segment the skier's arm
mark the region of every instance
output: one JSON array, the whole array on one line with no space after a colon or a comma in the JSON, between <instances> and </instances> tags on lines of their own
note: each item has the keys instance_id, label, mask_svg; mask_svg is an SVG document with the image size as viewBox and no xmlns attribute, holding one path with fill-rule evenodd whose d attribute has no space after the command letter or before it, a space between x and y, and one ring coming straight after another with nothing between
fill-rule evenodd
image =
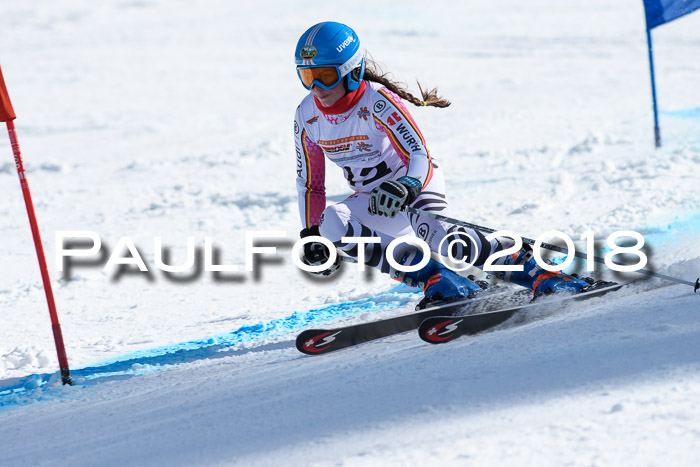
<instances>
[{"instance_id":1,"label":"skier's arm","mask_svg":"<svg viewBox=\"0 0 700 467\"><path fill-rule=\"evenodd\" d=\"M433 167L431 157L425 145L425 141L421 132L401 99L394 93L383 86L378 90L378 94L373 103L373 115L376 127L387 134L394 149L408 167L407 176L416 179L420 182L421 187L425 187L432 177Z\"/></svg>"},{"instance_id":2,"label":"skier's arm","mask_svg":"<svg viewBox=\"0 0 700 467\"><path fill-rule=\"evenodd\" d=\"M294 126L294 131L296 154L297 185L299 209L302 227L306 229L319 224L321 215L326 206L325 183L325 157L321 147L315 144L308 136L299 109L297 109Z\"/></svg>"}]
</instances>

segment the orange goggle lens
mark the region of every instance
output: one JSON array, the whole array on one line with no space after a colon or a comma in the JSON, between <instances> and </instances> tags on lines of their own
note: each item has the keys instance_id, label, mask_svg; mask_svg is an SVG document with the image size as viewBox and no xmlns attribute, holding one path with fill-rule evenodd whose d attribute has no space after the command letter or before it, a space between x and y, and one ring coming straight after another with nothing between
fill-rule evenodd
<instances>
[{"instance_id":1,"label":"orange goggle lens","mask_svg":"<svg viewBox=\"0 0 700 467\"><path fill-rule=\"evenodd\" d=\"M323 87L328 88L333 87L339 83L341 79L340 74L337 67L316 67L312 68L298 68L298 73L303 85L310 90L315 81Z\"/></svg>"}]
</instances>

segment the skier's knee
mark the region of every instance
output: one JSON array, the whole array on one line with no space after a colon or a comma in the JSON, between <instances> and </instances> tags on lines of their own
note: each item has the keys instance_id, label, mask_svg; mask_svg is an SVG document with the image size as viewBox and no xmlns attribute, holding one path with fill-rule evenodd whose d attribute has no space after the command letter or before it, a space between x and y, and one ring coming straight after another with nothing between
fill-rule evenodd
<instances>
[{"instance_id":1,"label":"skier's knee","mask_svg":"<svg viewBox=\"0 0 700 467\"><path fill-rule=\"evenodd\" d=\"M347 232L348 221L350 217L350 210L345 204L335 204L327 207L322 214L319 227L321 236L330 240L333 242L339 242L342 237L346 236Z\"/></svg>"}]
</instances>

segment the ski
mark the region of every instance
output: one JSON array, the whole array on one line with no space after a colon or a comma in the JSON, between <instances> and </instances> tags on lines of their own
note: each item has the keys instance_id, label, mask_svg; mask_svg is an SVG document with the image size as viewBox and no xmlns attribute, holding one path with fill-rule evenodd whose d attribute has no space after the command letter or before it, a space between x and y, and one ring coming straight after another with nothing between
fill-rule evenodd
<instances>
[{"instance_id":1,"label":"ski","mask_svg":"<svg viewBox=\"0 0 700 467\"><path fill-rule=\"evenodd\" d=\"M503 306L504 301L521 302L530 298L532 293L528 291L524 294L519 291L513 294L509 291L494 293L488 291L474 298L461 300L424 309L395 317L332 329L311 329L301 332L296 339L296 347L300 352L310 355L316 355L327 353L396 334L416 329L424 320L433 316L442 316L463 313L467 311L474 312L483 309L492 308L495 301Z\"/></svg>"},{"instance_id":2,"label":"ski","mask_svg":"<svg viewBox=\"0 0 700 467\"><path fill-rule=\"evenodd\" d=\"M543 297L536 301L523 305L516 306L480 313L464 315L458 315L459 312L442 315L432 315L425 318L418 328L420 338L428 343L435 344L445 343L464 335L472 335L494 327L506 321L518 312L540 306L551 307L560 305L572 301L578 301L600 296L622 288L625 284L611 283L574 295Z\"/></svg>"}]
</instances>

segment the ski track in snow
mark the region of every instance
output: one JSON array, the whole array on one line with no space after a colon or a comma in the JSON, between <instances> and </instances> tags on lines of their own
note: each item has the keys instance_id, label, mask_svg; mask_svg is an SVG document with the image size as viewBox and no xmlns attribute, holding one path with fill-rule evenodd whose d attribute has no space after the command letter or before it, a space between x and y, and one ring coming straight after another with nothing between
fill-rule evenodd
<instances>
[{"instance_id":1,"label":"ski track in snow","mask_svg":"<svg viewBox=\"0 0 700 467\"><path fill-rule=\"evenodd\" d=\"M372 55L415 91L414 78L439 89L453 104L449 109L412 109L433 156L444 166L452 217L533 237L555 228L577 239L589 229L601 240L616 230L637 230L645 236L652 269L693 281L700 271L700 108L699 11L653 31L663 148L654 150L642 2L635 0L564 5L553 0L500 0L478 4L361 2L341 12L331 3L268 2L264 5L208 0L202 3L108 0L92 6L82 1L1 3L0 62L17 115L16 126L47 256L75 387L61 388L44 295L9 144L0 163L0 436L0 465L100 464L113 465L338 465L416 464L431 461L447 465L659 465L700 463L699 296L680 286L659 288L654 280L631 292L557 311L536 310L483 335L431 347L410 332L318 358L299 355L291 342L299 329L318 323L366 321L410 309L418 297L395 289L386 277L345 267L337 279L314 281L296 269L289 259L290 243L281 242L277 260L266 259L258 275L190 273L170 276L155 270L153 237L162 236L174 264L185 260L185 237L193 235L200 252L204 237L212 237L222 264L244 264L244 231L281 230L296 238L299 227L294 184L293 111L304 95L289 59L299 34L312 23L333 18L353 25ZM60 230L93 230L101 236L105 256L61 274L55 271L55 233ZM131 236L152 272L109 274L100 269L121 236ZM339 202L349 194L341 173L328 166L328 202Z\"/></svg>"}]
</instances>

